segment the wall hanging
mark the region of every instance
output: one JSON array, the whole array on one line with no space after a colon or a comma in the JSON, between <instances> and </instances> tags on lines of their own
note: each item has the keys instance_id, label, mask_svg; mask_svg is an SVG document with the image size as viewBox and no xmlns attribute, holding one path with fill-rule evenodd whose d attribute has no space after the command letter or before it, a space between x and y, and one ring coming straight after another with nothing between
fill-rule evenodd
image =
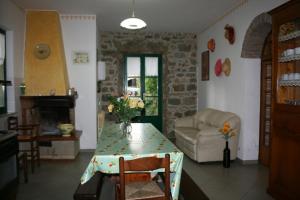
<instances>
[{"instance_id":1,"label":"wall hanging","mask_svg":"<svg viewBox=\"0 0 300 200\"><path fill-rule=\"evenodd\" d=\"M215 74L216 76L220 76L222 72L222 61L223 60L219 59L216 61L215 68Z\"/></svg>"},{"instance_id":2,"label":"wall hanging","mask_svg":"<svg viewBox=\"0 0 300 200\"><path fill-rule=\"evenodd\" d=\"M233 26L231 26L227 24L224 28L225 29L225 33L224 34L225 38L229 41L230 44L234 44L235 40L235 32Z\"/></svg>"},{"instance_id":3,"label":"wall hanging","mask_svg":"<svg viewBox=\"0 0 300 200\"><path fill-rule=\"evenodd\" d=\"M208 51L209 50L212 52L214 52L215 48L215 40L214 39L210 39L207 44Z\"/></svg>"},{"instance_id":4,"label":"wall hanging","mask_svg":"<svg viewBox=\"0 0 300 200\"><path fill-rule=\"evenodd\" d=\"M226 76L229 76L231 72L231 62L229 58L226 58L225 61L224 61L222 66L222 70Z\"/></svg>"},{"instance_id":5,"label":"wall hanging","mask_svg":"<svg viewBox=\"0 0 300 200\"><path fill-rule=\"evenodd\" d=\"M89 56L88 52L80 52L74 51L72 54L73 65L74 64L85 64L89 63Z\"/></svg>"},{"instance_id":6,"label":"wall hanging","mask_svg":"<svg viewBox=\"0 0 300 200\"><path fill-rule=\"evenodd\" d=\"M202 81L210 80L209 79L209 51L204 51L206 52L202 52L201 59L202 59L201 62L202 66L201 67L201 71L202 75L201 73Z\"/></svg>"}]
</instances>

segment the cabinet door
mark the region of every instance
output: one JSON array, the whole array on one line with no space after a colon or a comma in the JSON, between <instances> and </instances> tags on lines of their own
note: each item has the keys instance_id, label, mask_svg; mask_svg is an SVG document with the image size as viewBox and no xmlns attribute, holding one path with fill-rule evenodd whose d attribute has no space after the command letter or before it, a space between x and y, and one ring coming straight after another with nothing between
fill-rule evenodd
<instances>
[{"instance_id":1,"label":"cabinet door","mask_svg":"<svg viewBox=\"0 0 300 200\"><path fill-rule=\"evenodd\" d=\"M271 151L269 193L276 199L300 199L300 161L299 157L300 153L300 67L300 0L293 0L276 9L271 12L273 20L273 64L274 68L273 77L273 91L274 97L272 100L272 122L271 145Z\"/></svg>"}]
</instances>

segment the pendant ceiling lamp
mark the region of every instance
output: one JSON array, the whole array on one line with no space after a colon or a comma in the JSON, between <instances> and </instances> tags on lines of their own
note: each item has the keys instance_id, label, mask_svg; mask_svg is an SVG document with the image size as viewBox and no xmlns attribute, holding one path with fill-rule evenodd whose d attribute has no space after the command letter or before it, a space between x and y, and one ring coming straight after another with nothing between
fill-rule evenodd
<instances>
[{"instance_id":1,"label":"pendant ceiling lamp","mask_svg":"<svg viewBox=\"0 0 300 200\"><path fill-rule=\"evenodd\" d=\"M147 25L143 20L135 17L134 9L135 5L135 0L132 0L132 17L128 18L123 20L120 24L121 27L126 29L135 30L141 29L146 27Z\"/></svg>"}]
</instances>

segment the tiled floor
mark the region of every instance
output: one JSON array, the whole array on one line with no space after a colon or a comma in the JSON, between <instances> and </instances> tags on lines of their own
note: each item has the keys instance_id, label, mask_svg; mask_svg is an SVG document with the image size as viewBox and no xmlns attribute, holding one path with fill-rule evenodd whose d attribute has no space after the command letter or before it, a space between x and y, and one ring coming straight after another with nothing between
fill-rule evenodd
<instances>
[{"instance_id":1,"label":"tiled floor","mask_svg":"<svg viewBox=\"0 0 300 200\"><path fill-rule=\"evenodd\" d=\"M222 167L222 163L211 163L201 164L197 163L186 157L185 156L183 167L190 176L211 200L272 200L271 196L266 193L267 184L268 180L268 169L260 165L243 165L237 162L232 163L230 168L226 169Z\"/></svg>"},{"instance_id":2,"label":"tiled floor","mask_svg":"<svg viewBox=\"0 0 300 200\"><path fill-rule=\"evenodd\" d=\"M187 172L207 195L212 200L268 200L272 199L265 191L266 191L268 171L266 168L259 165L242 165L236 162L232 164L232 167L228 169L224 169L220 163L204 164L199 164L185 157L184 162L184 168ZM80 177L85 169L93 153L81 153L75 161L42 161L41 167L37 169L35 173L30 175L28 184L21 183L19 189L18 196L18 200L71 200L74 192L79 182ZM106 200L111 198L106 197L111 193L104 193L101 199Z\"/></svg>"}]
</instances>

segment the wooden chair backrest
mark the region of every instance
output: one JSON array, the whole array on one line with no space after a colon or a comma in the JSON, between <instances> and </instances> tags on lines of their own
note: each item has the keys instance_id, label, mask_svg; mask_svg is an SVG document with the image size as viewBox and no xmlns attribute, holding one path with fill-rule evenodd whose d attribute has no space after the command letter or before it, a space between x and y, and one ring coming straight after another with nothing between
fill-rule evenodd
<instances>
[{"instance_id":1,"label":"wooden chair backrest","mask_svg":"<svg viewBox=\"0 0 300 200\"><path fill-rule=\"evenodd\" d=\"M8 130L13 130L18 131L18 134L21 135L36 135L38 134L38 130L37 129L39 125L19 125L18 122L18 118L15 116L11 116L7 118L7 124Z\"/></svg>"},{"instance_id":2,"label":"wooden chair backrest","mask_svg":"<svg viewBox=\"0 0 300 200\"><path fill-rule=\"evenodd\" d=\"M14 116L11 116L7 118L7 122L8 130L18 130L18 118Z\"/></svg>"},{"instance_id":3,"label":"wooden chair backrest","mask_svg":"<svg viewBox=\"0 0 300 200\"><path fill-rule=\"evenodd\" d=\"M150 157L148 157L140 158L132 160L124 160L123 156L122 158L121 156L119 160L120 176L120 196L121 200L125 200L125 176L126 172L140 172L151 171L164 168L165 169L164 173L165 177L164 176L165 192L165 199L170 199L170 155L166 154L164 158Z\"/></svg>"}]
</instances>

